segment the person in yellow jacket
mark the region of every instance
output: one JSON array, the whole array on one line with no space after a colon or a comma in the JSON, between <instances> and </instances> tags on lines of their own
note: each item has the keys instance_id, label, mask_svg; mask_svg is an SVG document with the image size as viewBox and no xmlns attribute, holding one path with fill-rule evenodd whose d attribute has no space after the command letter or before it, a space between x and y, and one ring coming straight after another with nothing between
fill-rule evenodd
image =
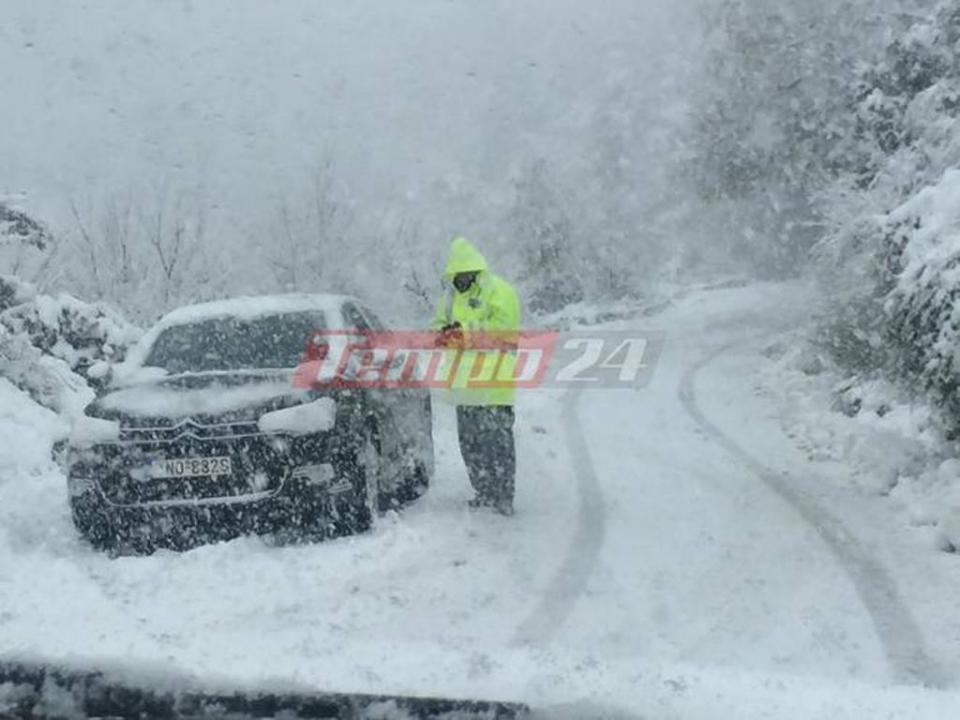
<instances>
[{"instance_id":1,"label":"person in yellow jacket","mask_svg":"<svg viewBox=\"0 0 960 720\"><path fill-rule=\"evenodd\" d=\"M445 290L434 319L434 329L439 331L439 344L459 350L459 362L451 384L451 396L457 407L458 436L461 451L475 495L471 507L491 507L501 514L512 516L515 484L515 454L514 421L515 386L512 380L516 357L515 350L521 322L521 309L518 293L509 282L491 272L484 256L464 237L453 239L445 274Z\"/></svg>"}]
</instances>

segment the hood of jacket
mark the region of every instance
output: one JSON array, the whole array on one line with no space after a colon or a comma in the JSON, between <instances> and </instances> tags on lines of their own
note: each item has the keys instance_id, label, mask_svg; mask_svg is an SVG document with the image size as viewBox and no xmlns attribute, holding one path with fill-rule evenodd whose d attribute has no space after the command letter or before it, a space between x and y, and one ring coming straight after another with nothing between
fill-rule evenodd
<instances>
[{"instance_id":1,"label":"hood of jacket","mask_svg":"<svg viewBox=\"0 0 960 720\"><path fill-rule=\"evenodd\" d=\"M465 238L457 237L452 242L445 272L445 276L448 280L453 278L456 274L466 272L475 272L486 273L489 268L486 260L477 248Z\"/></svg>"}]
</instances>

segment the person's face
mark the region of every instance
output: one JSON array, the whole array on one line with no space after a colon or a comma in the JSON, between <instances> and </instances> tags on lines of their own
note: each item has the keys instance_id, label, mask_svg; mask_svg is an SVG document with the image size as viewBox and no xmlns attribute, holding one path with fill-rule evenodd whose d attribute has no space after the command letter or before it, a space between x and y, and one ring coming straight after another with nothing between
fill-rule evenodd
<instances>
[{"instance_id":1,"label":"person's face","mask_svg":"<svg viewBox=\"0 0 960 720\"><path fill-rule=\"evenodd\" d=\"M453 284L456 290L461 293L465 293L472 287L476 280L478 273L476 272L466 272L456 274L453 279Z\"/></svg>"}]
</instances>

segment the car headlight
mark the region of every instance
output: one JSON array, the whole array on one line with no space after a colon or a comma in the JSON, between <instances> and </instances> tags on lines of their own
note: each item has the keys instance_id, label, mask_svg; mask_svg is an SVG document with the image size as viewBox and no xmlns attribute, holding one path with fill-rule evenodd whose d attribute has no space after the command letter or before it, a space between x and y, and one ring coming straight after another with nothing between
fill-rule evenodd
<instances>
[{"instance_id":1,"label":"car headlight","mask_svg":"<svg viewBox=\"0 0 960 720\"><path fill-rule=\"evenodd\" d=\"M84 416L75 421L72 428L70 439L71 445L75 447L88 447L97 444L115 442L120 439L120 424L116 421Z\"/></svg>"},{"instance_id":2,"label":"car headlight","mask_svg":"<svg viewBox=\"0 0 960 720\"><path fill-rule=\"evenodd\" d=\"M330 398L322 398L308 403L267 413L258 420L258 427L262 433L285 433L293 435L307 435L331 430L335 426L336 402Z\"/></svg>"}]
</instances>

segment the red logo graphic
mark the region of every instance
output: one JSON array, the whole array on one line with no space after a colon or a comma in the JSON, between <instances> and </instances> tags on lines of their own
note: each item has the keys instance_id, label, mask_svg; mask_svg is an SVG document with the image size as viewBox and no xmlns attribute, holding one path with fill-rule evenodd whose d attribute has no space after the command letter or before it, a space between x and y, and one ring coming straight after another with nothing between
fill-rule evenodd
<instances>
[{"instance_id":1,"label":"red logo graphic","mask_svg":"<svg viewBox=\"0 0 960 720\"><path fill-rule=\"evenodd\" d=\"M559 335L551 331L459 332L454 335L421 331L387 332L335 331L317 330L309 339L294 378L295 386L302 389L345 388L427 388L446 389L535 388L543 384Z\"/></svg>"}]
</instances>

